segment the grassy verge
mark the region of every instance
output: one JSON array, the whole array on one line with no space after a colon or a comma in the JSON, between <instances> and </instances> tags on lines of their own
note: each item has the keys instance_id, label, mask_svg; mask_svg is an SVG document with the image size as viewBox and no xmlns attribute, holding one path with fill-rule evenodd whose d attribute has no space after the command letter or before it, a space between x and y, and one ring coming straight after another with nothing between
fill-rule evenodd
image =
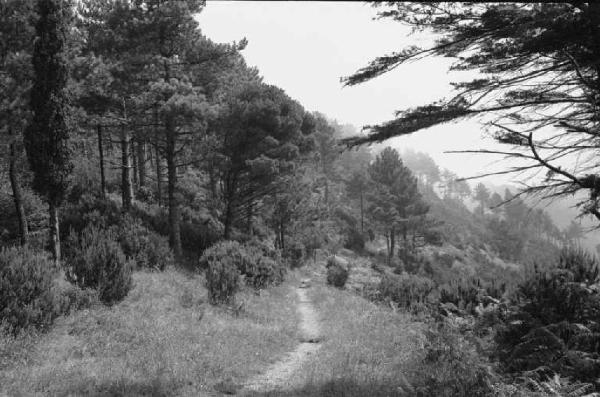
<instances>
[{"instance_id":1,"label":"grassy verge","mask_svg":"<svg viewBox=\"0 0 600 397\"><path fill-rule=\"evenodd\" d=\"M351 293L316 283L310 293L314 305L320 315L323 344L316 357L300 372L297 384L304 385L294 391L278 392L270 392L263 395L350 397L357 396L395 396L406 395L402 390L406 383L402 375L414 359L415 352L422 350L421 324L414 322L409 315L395 313L375 305Z\"/></svg>"},{"instance_id":2,"label":"grassy verge","mask_svg":"<svg viewBox=\"0 0 600 397\"><path fill-rule=\"evenodd\" d=\"M134 275L135 287L123 302L111 308L99 306L60 318L48 334L14 340L0 339L0 395L157 395L213 395L215 384L225 381L236 383L261 371L266 366L294 347L297 342L296 296L289 282L256 295L251 291L243 291L238 297L245 302L243 311L238 317L225 310L205 304L206 294L202 278L197 276L187 276L175 270L169 270L163 273L151 273L141 272Z\"/></svg>"}]
</instances>

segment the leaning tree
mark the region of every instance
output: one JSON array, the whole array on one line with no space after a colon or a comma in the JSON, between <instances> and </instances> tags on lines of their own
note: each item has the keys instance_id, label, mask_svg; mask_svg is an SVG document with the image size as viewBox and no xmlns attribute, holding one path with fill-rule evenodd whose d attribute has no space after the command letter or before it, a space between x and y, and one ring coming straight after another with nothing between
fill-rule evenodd
<instances>
[{"instance_id":1,"label":"leaning tree","mask_svg":"<svg viewBox=\"0 0 600 397\"><path fill-rule=\"evenodd\" d=\"M476 152L503 155L515 161L510 168L497 173L542 172L543 179L526 183L523 192L553 197L587 191L587 198L580 202L582 214L591 214L600 220L600 166L597 160L599 129L600 76L600 3L572 1L560 4L532 3L476 3L376 2L375 6L382 7L378 16L410 25L414 30L433 32L438 38L430 48L412 46L378 58L342 81L347 85L359 84L392 70L403 64L434 56L452 57L456 59L451 69L477 72L477 77L469 81L455 83L456 95L452 98L397 112L396 118L382 124L364 127L370 134L344 140L350 146L384 140L455 120L478 116L497 142L507 145L507 150L482 150Z\"/></svg>"},{"instance_id":2,"label":"leaning tree","mask_svg":"<svg viewBox=\"0 0 600 397\"><path fill-rule=\"evenodd\" d=\"M34 75L30 96L31 121L25 130L24 142L29 162L34 175L33 188L48 201L50 218L49 225L50 248L55 261L60 260L60 244L58 211L67 187L68 179L72 166L70 159L68 117L67 119L68 97L66 89L68 74L66 58L66 47L67 23L70 16L70 5L64 0L38 0L37 5L38 19L35 26L36 34L32 59Z\"/></svg>"}]
</instances>

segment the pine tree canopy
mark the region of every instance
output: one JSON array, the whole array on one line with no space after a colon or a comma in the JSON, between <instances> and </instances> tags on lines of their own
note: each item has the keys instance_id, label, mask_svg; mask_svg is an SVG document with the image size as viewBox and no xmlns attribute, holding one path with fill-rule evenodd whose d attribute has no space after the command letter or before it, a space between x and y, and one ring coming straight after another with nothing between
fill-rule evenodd
<instances>
[{"instance_id":1,"label":"pine tree canopy","mask_svg":"<svg viewBox=\"0 0 600 397\"><path fill-rule=\"evenodd\" d=\"M505 155L527 162L510 168L505 172L543 171L547 173L543 183L525 188L530 192L542 192L548 196L569 194L584 188L590 191L589 199L583 203L582 212L591 214L600 219L598 208L598 164L594 159L597 151L598 121L597 107L600 96L600 43L597 39L600 33L600 4L595 2L539 3L476 3L374 2L375 7L382 7L379 16L409 25L416 31L430 31L438 37L431 48L409 47L394 53L379 57L352 75L341 80L347 85L356 85L391 71L401 65L431 56L453 57L455 61L451 70L476 72L477 76L470 81L455 83L456 96L398 112L395 119L378 125L367 126L368 135L348 138L344 142L350 146L382 141L392 137L408 134L450 121L479 116L496 141L512 147L507 151L476 151L482 153ZM570 161L574 155L580 156L580 162Z\"/></svg>"}]
</instances>

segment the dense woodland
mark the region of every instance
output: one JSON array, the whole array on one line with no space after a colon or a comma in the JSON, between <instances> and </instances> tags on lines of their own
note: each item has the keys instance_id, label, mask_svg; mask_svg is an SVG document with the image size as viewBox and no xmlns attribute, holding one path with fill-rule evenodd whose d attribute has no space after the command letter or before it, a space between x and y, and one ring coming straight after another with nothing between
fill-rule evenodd
<instances>
[{"instance_id":1,"label":"dense woodland","mask_svg":"<svg viewBox=\"0 0 600 397\"><path fill-rule=\"evenodd\" d=\"M380 306L409 313L428 327L428 351L407 395L563 395L599 391L600 274L596 257L577 247L584 232L575 220L565 229L558 228L547 211L530 203L516 188L497 189L441 168L427 153L361 144L407 133L474 112L462 100L415 110L385 125L371 127L371 135L361 138L357 128L308 110L281 89L264 83L258 70L247 66L242 55L246 42L218 44L203 35L194 15L202 11L202 1L3 0L0 6L0 127L2 156L0 189L0 320L2 333L14 337L30 330L47 331L56 319L100 302L110 308L123 300L133 287L133 272L161 272L168 268L204 276L210 304L237 308L236 292L247 287L258 291L281 283L289 272L327 260L327 282L343 289L355 266L335 255L343 251L366 261L381 281L362 284L356 293ZM456 68L488 67L488 74L537 62L527 41L517 51L528 52L527 61L509 63L506 49L493 47L489 41L502 34L489 26L511 16L539 12L548 19L562 7L474 6L476 10L445 10L426 5L399 4L382 15L412 23L418 28L433 28L485 50L492 63L473 55ZM544 179L544 192L566 194L589 187L587 178L558 167ZM414 49L375 61L345 81L356 85L422 53ZM502 127L496 137L505 143L532 148L537 166L547 167L531 137ZM488 88L511 87L523 80L474 81L459 88L472 95ZM536 143L561 155L572 150L589 150L591 138L565 148L552 139ZM506 93L518 106L525 96L539 95L539 103L572 94L534 91ZM579 134L591 134L582 109L562 126ZM436 51L446 55L468 50L441 38ZM595 185L582 207L585 214L597 214ZM454 27L457 18L484 24L471 29ZM439 371L435 380L425 377L432 367ZM581 32L571 32L570 40L575 44ZM469 20L477 11L480 23ZM535 69L530 78L544 76ZM568 52L565 59L582 55Z\"/></svg>"}]
</instances>

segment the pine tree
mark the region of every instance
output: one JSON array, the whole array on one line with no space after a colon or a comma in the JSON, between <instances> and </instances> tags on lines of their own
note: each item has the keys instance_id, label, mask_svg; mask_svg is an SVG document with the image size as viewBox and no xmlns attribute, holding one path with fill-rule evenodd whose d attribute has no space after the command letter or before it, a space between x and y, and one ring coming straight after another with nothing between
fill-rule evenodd
<instances>
[{"instance_id":1,"label":"pine tree","mask_svg":"<svg viewBox=\"0 0 600 397\"><path fill-rule=\"evenodd\" d=\"M16 0L10 0L4 2L0 8L0 89L3 93L0 99L0 133L4 142L8 142L8 152L4 156L8 161L8 171L19 228L20 241L22 245L28 244L28 223L24 204L22 188L21 162L23 155L22 135L28 119L28 111L27 94L30 84L33 27L29 21L33 14L33 3Z\"/></svg>"},{"instance_id":2,"label":"pine tree","mask_svg":"<svg viewBox=\"0 0 600 397\"><path fill-rule=\"evenodd\" d=\"M411 217L417 217L425 214L429 210L423 201L417 185L417 178L413 176L410 170L402 164L398 151L387 146L369 167L368 172L373 187L367 196L369 203L367 209L370 218L379 228L386 238L388 254L388 262L390 262L395 250L397 232L401 232L405 245L408 240L409 226L411 222Z\"/></svg>"},{"instance_id":3,"label":"pine tree","mask_svg":"<svg viewBox=\"0 0 600 397\"><path fill-rule=\"evenodd\" d=\"M67 23L70 16L70 6L65 0L38 0L37 9L39 18L35 26L36 36L32 59L34 74L34 79L30 97L30 107L33 114L32 119L25 131L24 140L29 163L34 174L33 186L36 191L45 198L49 205L50 248L55 261L60 260L59 209L68 185L68 177L72 168L68 143L70 132L67 113L69 104L66 88L68 76L68 65L66 61L66 45Z\"/></svg>"},{"instance_id":4,"label":"pine tree","mask_svg":"<svg viewBox=\"0 0 600 397\"><path fill-rule=\"evenodd\" d=\"M584 158L595 159L598 150L597 137L598 126L597 99L600 94L600 69L597 65L600 58L600 47L597 38L600 34L600 2L571 1L562 3L528 2L522 4L508 3L451 2L430 4L425 2L372 2L381 8L379 16L412 26L413 30L434 33L437 37L432 46L424 48L413 46L379 57L343 81L348 85L359 84L391 71L404 64L430 56L451 57L456 60L450 70L478 72L474 80L452 83L457 92L454 97L408 109L397 111L395 119L368 128L370 135L350 138L345 141L350 146L371 142L378 142L456 120L486 115L483 121L496 141L506 145L506 150L480 150L476 153L493 154L526 162L500 172L521 174L525 171L547 171L546 178L525 188L525 192L544 193L551 197L583 191L589 195L581 210L600 219L600 169L592 160L583 167L578 159ZM547 135L549 125L554 127Z\"/></svg>"},{"instance_id":5,"label":"pine tree","mask_svg":"<svg viewBox=\"0 0 600 397\"><path fill-rule=\"evenodd\" d=\"M490 192L488 188L482 183L478 183L475 188L473 195L473 199L479 202L480 206L480 214L484 214L485 210L490 198Z\"/></svg>"}]
</instances>

